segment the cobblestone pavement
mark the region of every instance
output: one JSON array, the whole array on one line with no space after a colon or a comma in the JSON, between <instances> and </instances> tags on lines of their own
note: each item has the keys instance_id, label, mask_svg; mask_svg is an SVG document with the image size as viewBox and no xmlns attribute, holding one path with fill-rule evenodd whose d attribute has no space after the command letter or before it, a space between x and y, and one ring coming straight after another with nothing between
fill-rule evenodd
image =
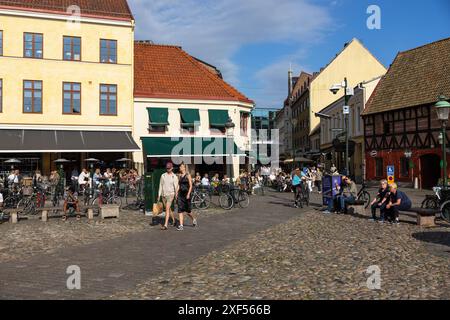
<instances>
[{"instance_id":1,"label":"cobblestone pavement","mask_svg":"<svg viewBox=\"0 0 450 320\"><path fill-rule=\"evenodd\" d=\"M252 197L251 208L229 212L219 212L203 219L199 229L186 228L184 232L151 230L145 218L124 215L119 222L109 221L102 225L86 227L89 240L83 244L73 236L74 241L63 244L64 249L38 250L39 254L26 258L26 254L16 254L14 260L0 262L0 298L83 299L99 298L110 299L388 299L450 299L450 225L440 222L438 228L422 229L413 224L414 217L404 216L400 226L381 225L369 222L366 216L333 215L325 216L314 208L301 210L292 208L290 194L269 193L266 197ZM79 265L82 272L82 290L70 291L65 288L67 265ZM367 288L367 267L377 265L381 270L381 290L372 291ZM46 224L36 221L43 228L55 227L48 233L65 233L72 228L71 224L62 226L59 221ZM8 235L11 242L27 233L17 229L29 227L22 223L10 228L16 229L15 235ZM123 224L127 231L108 237L108 228L112 230ZM69 233L80 233L80 227L73 227ZM24 251L25 240L23 245L11 251ZM319 202L316 194L313 202ZM417 196L416 202L424 197Z\"/></svg>"}]
</instances>

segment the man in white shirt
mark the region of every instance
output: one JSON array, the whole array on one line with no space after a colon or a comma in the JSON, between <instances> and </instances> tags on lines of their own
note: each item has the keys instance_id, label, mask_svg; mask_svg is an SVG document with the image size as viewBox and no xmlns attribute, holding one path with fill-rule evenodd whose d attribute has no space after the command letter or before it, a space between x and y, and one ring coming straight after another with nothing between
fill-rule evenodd
<instances>
[{"instance_id":1,"label":"man in white shirt","mask_svg":"<svg viewBox=\"0 0 450 320\"><path fill-rule=\"evenodd\" d=\"M171 216L175 226L175 218L171 208L173 201L176 200L176 196L178 193L179 183L178 178L173 172L173 165L170 161L166 166L167 172L161 176L159 189L158 196L158 202L162 196L162 201L166 211L165 220L165 224L162 228L162 230L168 230L169 216Z\"/></svg>"},{"instance_id":2,"label":"man in white shirt","mask_svg":"<svg viewBox=\"0 0 450 320\"><path fill-rule=\"evenodd\" d=\"M78 179L78 183L81 190L81 187L86 187L90 182L90 174L85 167L84 169L83 167L81 174L80 174Z\"/></svg>"},{"instance_id":3,"label":"man in white shirt","mask_svg":"<svg viewBox=\"0 0 450 320\"><path fill-rule=\"evenodd\" d=\"M3 200L3 195L0 191L0 208L4 207L3 206L4 198Z\"/></svg>"}]
</instances>

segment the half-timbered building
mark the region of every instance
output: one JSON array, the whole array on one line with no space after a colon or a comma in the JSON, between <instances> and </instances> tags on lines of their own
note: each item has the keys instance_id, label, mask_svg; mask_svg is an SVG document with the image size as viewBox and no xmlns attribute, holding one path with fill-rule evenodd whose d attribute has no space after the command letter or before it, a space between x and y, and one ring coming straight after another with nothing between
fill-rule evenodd
<instances>
[{"instance_id":1,"label":"half-timbered building","mask_svg":"<svg viewBox=\"0 0 450 320\"><path fill-rule=\"evenodd\" d=\"M436 184L441 176L442 145L441 126L434 105L441 94L450 96L450 37L421 47L399 53L387 73L379 83L368 102L363 115L365 130L366 170L366 179L375 180L386 178L388 166L394 166L395 172L395 180L402 182L413 182L417 177L421 188L431 188ZM446 140L450 141L448 133Z\"/></svg>"}]
</instances>

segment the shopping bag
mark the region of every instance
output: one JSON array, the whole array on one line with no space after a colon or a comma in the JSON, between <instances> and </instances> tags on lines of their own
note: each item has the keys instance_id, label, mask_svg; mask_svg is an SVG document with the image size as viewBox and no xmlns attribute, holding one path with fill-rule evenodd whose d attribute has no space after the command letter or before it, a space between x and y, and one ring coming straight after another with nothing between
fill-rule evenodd
<instances>
[{"instance_id":1,"label":"shopping bag","mask_svg":"<svg viewBox=\"0 0 450 320\"><path fill-rule=\"evenodd\" d=\"M160 215L163 211L163 204L160 202L153 204L153 215L155 216Z\"/></svg>"}]
</instances>

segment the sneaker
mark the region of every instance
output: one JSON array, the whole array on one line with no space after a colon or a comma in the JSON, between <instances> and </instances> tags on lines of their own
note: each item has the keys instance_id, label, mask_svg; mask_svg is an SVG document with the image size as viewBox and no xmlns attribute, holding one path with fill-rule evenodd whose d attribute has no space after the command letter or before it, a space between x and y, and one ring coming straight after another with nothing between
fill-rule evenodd
<instances>
[{"instance_id":1,"label":"sneaker","mask_svg":"<svg viewBox=\"0 0 450 320\"><path fill-rule=\"evenodd\" d=\"M198 226L198 224L197 219L193 219L193 226L194 228Z\"/></svg>"},{"instance_id":2,"label":"sneaker","mask_svg":"<svg viewBox=\"0 0 450 320\"><path fill-rule=\"evenodd\" d=\"M185 228L181 225L179 225L176 230L179 231L183 231L184 229Z\"/></svg>"},{"instance_id":3,"label":"sneaker","mask_svg":"<svg viewBox=\"0 0 450 320\"><path fill-rule=\"evenodd\" d=\"M396 218L394 222L395 225L399 225L400 223L399 218Z\"/></svg>"},{"instance_id":4,"label":"sneaker","mask_svg":"<svg viewBox=\"0 0 450 320\"><path fill-rule=\"evenodd\" d=\"M328 210L326 210L322 212L325 214L331 214L333 213Z\"/></svg>"},{"instance_id":5,"label":"sneaker","mask_svg":"<svg viewBox=\"0 0 450 320\"><path fill-rule=\"evenodd\" d=\"M296 204L294 204L294 208L298 208L298 205Z\"/></svg>"},{"instance_id":6,"label":"sneaker","mask_svg":"<svg viewBox=\"0 0 450 320\"><path fill-rule=\"evenodd\" d=\"M378 220L378 221L380 224L384 224L385 223L384 219L380 219L382 220Z\"/></svg>"}]
</instances>

